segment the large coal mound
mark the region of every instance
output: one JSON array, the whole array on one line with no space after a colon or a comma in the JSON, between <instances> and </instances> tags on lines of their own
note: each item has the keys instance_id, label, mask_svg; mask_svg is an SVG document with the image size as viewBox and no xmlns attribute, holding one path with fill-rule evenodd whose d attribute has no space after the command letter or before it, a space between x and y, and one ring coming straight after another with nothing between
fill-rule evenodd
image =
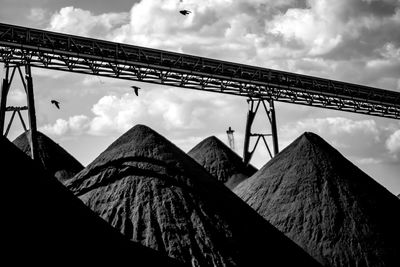
<instances>
[{"instance_id":1,"label":"large coal mound","mask_svg":"<svg viewBox=\"0 0 400 267\"><path fill-rule=\"evenodd\" d=\"M72 177L84 168L75 158L64 149L44 134L40 132L37 132L38 158L37 160L42 167L52 175L62 182ZM30 142L30 134L28 130L26 132L17 137L13 142L17 147L30 157L31 157Z\"/></svg>"},{"instance_id":2,"label":"large coal mound","mask_svg":"<svg viewBox=\"0 0 400 267\"><path fill-rule=\"evenodd\" d=\"M225 184L228 188L232 189L238 185L238 184L252 175L258 170L251 165L246 166L243 162L242 158L239 156L215 136L212 136L207 138L198 144L189 151L188 155L194 159L215 177L219 181Z\"/></svg>"},{"instance_id":3,"label":"large coal mound","mask_svg":"<svg viewBox=\"0 0 400 267\"><path fill-rule=\"evenodd\" d=\"M181 150L153 130L143 125L137 125L130 130L113 143L90 164L67 183L67 187L75 193L82 201L103 218L129 238L151 248L155 249L192 266L255 266L259 265L284 266L298 265L305 266L318 266L316 261L266 221L231 191L212 177L207 171Z\"/></svg>"},{"instance_id":4,"label":"large coal mound","mask_svg":"<svg viewBox=\"0 0 400 267\"><path fill-rule=\"evenodd\" d=\"M257 211L272 224L284 233L325 266L400 266L400 200L345 158L319 136L309 132L302 135L269 162L254 175L237 186L233 191Z\"/></svg>"},{"instance_id":5,"label":"large coal mound","mask_svg":"<svg viewBox=\"0 0 400 267\"><path fill-rule=\"evenodd\" d=\"M70 264L125 264L129 262L134 266L181 266L181 264L160 253L130 241L87 207L66 188L4 137L0 137L0 152L2 176L2 197L3 201L2 210L3 217L1 230L2 260L10 265L31 265L46 266Z\"/></svg>"}]
</instances>

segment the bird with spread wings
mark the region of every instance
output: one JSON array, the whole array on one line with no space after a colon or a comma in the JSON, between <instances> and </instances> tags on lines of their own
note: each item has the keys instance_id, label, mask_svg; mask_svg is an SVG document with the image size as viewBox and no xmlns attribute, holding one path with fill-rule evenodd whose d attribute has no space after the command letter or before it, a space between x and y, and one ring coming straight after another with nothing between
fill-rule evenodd
<instances>
[{"instance_id":1,"label":"bird with spread wings","mask_svg":"<svg viewBox=\"0 0 400 267\"><path fill-rule=\"evenodd\" d=\"M59 110L60 108L59 104L61 104L59 102L55 100L51 100L51 103L55 105Z\"/></svg>"}]
</instances>

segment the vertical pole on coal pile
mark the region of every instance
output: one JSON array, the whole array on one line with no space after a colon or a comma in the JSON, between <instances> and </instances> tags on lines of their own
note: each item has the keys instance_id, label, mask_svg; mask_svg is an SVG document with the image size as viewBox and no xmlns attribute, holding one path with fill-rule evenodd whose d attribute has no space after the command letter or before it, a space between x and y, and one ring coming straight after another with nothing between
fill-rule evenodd
<instances>
[{"instance_id":1,"label":"vertical pole on coal pile","mask_svg":"<svg viewBox=\"0 0 400 267\"><path fill-rule=\"evenodd\" d=\"M4 134L5 122L7 103L7 98L9 90L9 66L6 62L4 67L5 69L5 77L3 78L1 90L0 109L0 132L3 137Z\"/></svg>"},{"instance_id":2,"label":"vertical pole on coal pile","mask_svg":"<svg viewBox=\"0 0 400 267\"><path fill-rule=\"evenodd\" d=\"M30 139L31 155L32 159L36 159L37 157L37 130L36 117L34 100L33 83L32 78L31 67L29 63L28 62L25 66L26 91L27 97L28 114L30 127Z\"/></svg>"}]
</instances>

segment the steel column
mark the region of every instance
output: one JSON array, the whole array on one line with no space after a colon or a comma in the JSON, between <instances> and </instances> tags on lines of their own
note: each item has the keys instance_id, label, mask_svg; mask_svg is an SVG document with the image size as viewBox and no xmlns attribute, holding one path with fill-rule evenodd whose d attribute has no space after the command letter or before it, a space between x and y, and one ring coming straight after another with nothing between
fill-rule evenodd
<instances>
[{"instance_id":1,"label":"steel column","mask_svg":"<svg viewBox=\"0 0 400 267\"><path fill-rule=\"evenodd\" d=\"M276 120L275 109L274 105L274 101L272 99L268 101L269 103L270 122L271 126L272 138L274 152L274 156L278 154L279 152L278 137Z\"/></svg>"},{"instance_id":2,"label":"steel column","mask_svg":"<svg viewBox=\"0 0 400 267\"><path fill-rule=\"evenodd\" d=\"M250 161L255 150L261 138L263 140L271 158L279 153L278 140L276 121L275 111L274 104L272 99L267 100L263 99L257 99L255 100L250 98L248 101L249 107L247 117L245 132L244 144L243 155L243 162L247 165ZM251 131L254 120L258 110L261 103L262 103L267 114L268 119L270 123L271 129L271 133L266 134L252 133ZM265 138L269 136L273 137L272 138L273 148L274 153L273 155ZM250 150L250 140L253 136L257 138L252 150ZM266 100L268 103L268 107L265 103Z\"/></svg>"},{"instance_id":3,"label":"steel column","mask_svg":"<svg viewBox=\"0 0 400 267\"><path fill-rule=\"evenodd\" d=\"M30 128L30 142L32 160L37 158L37 130L36 117L34 99L33 84L31 70L31 66L28 64L26 64L25 67L26 90L27 98L28 113Z\"/></svg>"},{"instance_id":4,"label":"steel column","mask_svg":"<svg viewBox=\"0 0 400 267\"><path fill-rule=\"evenodd\" d=\"M22 110L28 110L29 126L30 131L28 137L31 150L31 155L32 159L37 158L37 129L34 96L32 76L31 71L31 67L29 63L25 63L25 75L22 73L20 64L12 64L14 65L5 64L5 71L6 73L2 85L1 89L0 112L0 132L2 136L7 136L15 117L17 112L20 119L25 132L27 131L27 129L22 116L20 112ZM10 90L13 79L17 70L21 79L27 98L27 106L21 107L7 107L7 100L8 94ZM6 111L14 112L13 113L7 127L6 132L4 132L5 127Z\"/></svg>"},{"instance_id":5,"label":"steel column","mask_svg":"<svg viewBox=\"0 0 400 267\"><path fill-rule=\"evenodd\" d=\"M0 109L0 134L3 135L4 133L5 124L5 120L7 104L7 98L9 90L9 80L8 82L9 67L6 63L5 66L5 76L3 79L1 90Z\"/></svg>"}]
</instances>

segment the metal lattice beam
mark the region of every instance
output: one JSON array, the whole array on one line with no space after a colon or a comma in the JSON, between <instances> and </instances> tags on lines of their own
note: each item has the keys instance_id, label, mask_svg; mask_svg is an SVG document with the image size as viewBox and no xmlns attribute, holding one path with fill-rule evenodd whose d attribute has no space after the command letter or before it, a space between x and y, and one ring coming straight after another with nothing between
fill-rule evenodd
<instances>
[{"instance_id":1,"label":"metal lattice beam","mask_svg":"<svg viewBox=\"0 0 400 267\"><path fill-rule=\"evenodd\" d=\"M174 86L186 88L263 99L345 111L389 118L400 119L400 93L392 91L303 75L200 57L129 45L33 29L0 23L0 61L10 64L29 64L36 67L122 79Z\"/></svg>"}]
</instances>

